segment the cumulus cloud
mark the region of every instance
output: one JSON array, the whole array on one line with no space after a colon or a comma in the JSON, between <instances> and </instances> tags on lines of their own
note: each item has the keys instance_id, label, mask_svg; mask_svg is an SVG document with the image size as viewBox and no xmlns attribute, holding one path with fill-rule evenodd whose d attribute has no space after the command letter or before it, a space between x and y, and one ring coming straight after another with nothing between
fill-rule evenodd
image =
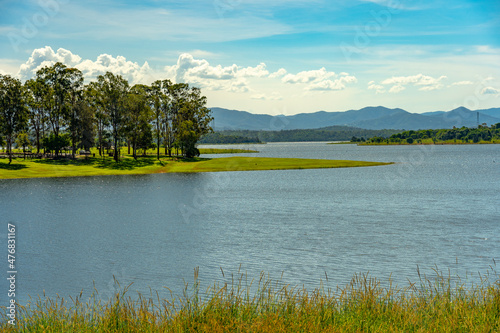
<instances>
[{"instance_id":1,"label":"cumulus cloud","mask_svg":"<svg viewBox=\"0 0 500 333\"><path fill-rule=\"evenodd\" d=\"M19 71L17 75L20 79L24 80L29 79L35 75L38 70L46 66L51 66L58 62L60 62L70 67L74 67L76 65L81 62L81 57L74 55L71 51L61 48L59 48L55 53L50 46L46 46L43 48L35 49L26 63L22 64Z\"/></svg>"},{"instance_id":2,"label":"cumulus cloud","mask_svg":"<svg viewBox=\"0 0 500 333\"><path fill-rule=\"evenodd\" d=\"M265 77L269 75L269 71L267 71L265 63L260 63L258 66L254 67L249 67L241 69L238 74L245 77Z\"/></svg>"},{"instance_id":3,"label":"cumulus cloud","mask_svg":"<svg viewBox=\"0 0 500 333\"><path fill-rule=\"evenodd\" d=\"M308 84L305 90L314 91L329 91L342 90L346 88L346 84L358 82L354 76L351 76L344 72L339 75L334 72L327 71L324 67L318 70L303 71L296 74L287 74L280 80L284 83L297 84Z\"/></svg>"},{"instance_id":4,"label":"cumulus cloud","mask_svg":"<svg viewBox=\"0 0 500 333\"><path fill-rule=\"evenodd\" d=\"M84 76L89 79L95 79L98 75L103 75L108 71L122 76L132 83L151 83L152 79L151 74L151 69L146 61L141 67L137 62L127 61L125 57L121 56L114 57L107 54L100 54L96 61L86 60L76 65L75 67L81 70Z\"/></svg>"},{"instance_id":5,"label":"cumulus cloud","mask_svg":"<svg viewBox=\"0 0 500 333\"><path fill-rule=\"evenodd\" d=\"M380 85L375 83L375 81L370 81L368 84L368 89L371 90L375 90L377 94L378 93L384 93L386 91L384 86Z\"/></svg>"},{"instance_id":6,"label":"cumulus cloud","mask_svg":"<svg viewBox=\"0 0 500 333\"><path fill-rule=\"evenodd\" d=\"M500 89L498 89L490 86L482 89L481 94L484 95L492 94L493 95L500 95Z\"/></svg>"},{"instance_id":7,"label":"cumulus cloud","mask_svg":"<svg viewBox=\"0 0 500 333\"><path fill-rule=\"evenodd\" d=\"M174 77L176 82L186 82L195 84L199 86L207 88L211 90L220 90L225 89L232 92L246 92L250 91L246 78L263 78L269 76L269 72L266 68L266 63L261 63L254 67L242 67L235 64L228 66L217 65L213 66L205 59L195 59L192 54L185 53L180 55L176 65L165 67L165 71L172 77Z\"/></svg>"},{"instance_id":8,"label":"cumulus cloud","mask_svg":"<svg viewBox=\"0 0 500 333\"><path fill-rule=\"evenodd\" d=\"M282 82L295 84L296 83L308 83L315 82L327 79L336 75L334 72L328 72L324 67L318 70L303 71L296 74L287 74L282 78Z\"/></svg>"},{"instance_id":9,"label":"cumulus cloud","mask_svg":"<svg viewBox=\"0 0 500 333\"><path fill-rule=\"evenodd\" d=\"M235 64L225 66L218 64L211 64L208 60L196 57L189 53L182 53L173 65L165 66L161 71L154 71L146 61L142 64L131 61L120 55L101 54L95 59L84 59L68 50L61 48L55 51L50 46L34 50L28 60L20 66L18 76L24 80L28 79L36 75L36 71L45 66L51 66L57 62L61 62L70 67L74 67L81 70L86 80L94 80L100 75L110 72L124 77L131 84L142 83L149 84L157 78L163 79L168 78L175 82L185 82L208 90L238 93L251 93L250 98L265 100L283 100L281 93L268 91L260 92L250 86L265 83L265 80L276 79L283 84L302 85L305 91L336 91L345 89L347 85L357 82L357 78L345 72L338 73L327 71L324 67L317 70L304 71L293 74L282 68L273 73L269 72L265 63L260 63L255 66L246 67ZM200 50L197 54L204 54Z\"/></svg>"},{"instance_id":10,"label":"cumulus cloud","mask_svg":"<svg viewBox=\"0 0 500 333\"><path fill-rule=\"evenodd\" d=\"M82 61L81 57L72 53L71 51L61 48L59 48L55 53L51 47L47 46L43 48L35 49L32 53L29 59L25 63L21 65L17 76L24 80L31 78L36 75L36 71L46 66L51 66L59 61L69 67L75 67L82 71L85 78L89 80L93 80L99 75L103 75L108 71L118 75L122 75L126 79L132 84L139 83L150 83L151 79L151 69L146 61L142 66L135 62L127 61L125 57L121 56L114 57L107 54L102 54L98 56L96 62L88 59Z\"/></svg>"},{"instance_id":11,"label":"cumulus cloud","mask_svg":"<svg viewBox=\"0 0 500 333\"><path fill-rule=\"evenodd\" d=\"M385 86L389 85L393 86L389 90L390 93L397 93L401 91L405 90L407 85L412 85L418 87L420 87L419 90L424 91L429 91L443 88L444 85L440 82L448 78L445 76L441 76L437 78L432 77L421 74L410 76L402 76L389 78L382 81L381 84ZM374 87L370 89L378 89L379 93L381 90L379 84L378 87Z\"/></svg>"},{"instance_id":12,"label":"cumulus cloud","mask_svg":"<svg viewBox=\"0 0 500 333\"><path fill-rule=\"evenodd\" d=\"M457 81L459 82L455 82L450 85L452 86L467 85L471 85L475 84L471 81Z\"/></svg>"},{"instance_id":13,"label":"cumulus cloud","mask_svg":"<svg viewBox=\"0 0 500 333\"><path fill-rule=\"evenodd\" d=\"M263 93L255 94L251 96L252 99L263 100L282 100L283 98L280 93L275 92L271 93L273 94L267 95Z\"/></svg>"},{"instance_id":14,"label":"cumulus cloud","mask_svg":"<svg viewBox=\"0 0 500 333\"><path fill-rule=\"evenodd\" d=\"M280 68L279 70L269 75L269 78L276 78L281 77L287 74L287 72L284 68Z\"/></svg>"},{"instance_id":15,"label":"cumulus cloud","mask_svg":"<svg viewBox=\"0 0 500 333\"><path fill-rule=\"evenodd\" d=\"M400 85L396 85L394 86L389 89L389 93L400 93L398 92L402 91L406 89L404 86Z\"/></svg>"},{"instance_id":16,"label":"cumulus cloud","mask_svg":"<svg viewBox=\"0 0 500 333\"><path fill-rule=\"evenodd\" d=\"M354 76L344 76L334 80L324 80L317 82L313 83L306 88L307 90L326 91L331 91L342 90L346 88L346 84L350 83L354 83L358 81L357 80Z\"/></svg>"}]
</instances>

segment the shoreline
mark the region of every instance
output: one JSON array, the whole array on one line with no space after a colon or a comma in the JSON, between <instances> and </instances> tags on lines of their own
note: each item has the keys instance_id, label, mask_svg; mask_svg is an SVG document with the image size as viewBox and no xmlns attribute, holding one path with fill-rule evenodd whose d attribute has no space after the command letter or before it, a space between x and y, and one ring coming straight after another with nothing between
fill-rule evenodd
<instances>
[{"instance_id":1,"label":"shoreline","mask_svg":"<svg viewBox=\"0 0 500 333\"><path fill-rule=\"evenodd\" d=\"M0 179L50 178L59 177L74 177L120 175L131 175L169 173L229 172L240 171L291 170L300 169L316 169L379 166L394 164L393 162L381 162L333 160L285 158L248 157L237 156L211 159L207 158L196 158L187 160L171 159L163 159L159 161L152 157L145 157L135 160L127 156L117 163L110 159L92 158L72 160L31 160L15 159L11 165L7 164L7 160L0 160Z\"/></svg>"}]
</instances>

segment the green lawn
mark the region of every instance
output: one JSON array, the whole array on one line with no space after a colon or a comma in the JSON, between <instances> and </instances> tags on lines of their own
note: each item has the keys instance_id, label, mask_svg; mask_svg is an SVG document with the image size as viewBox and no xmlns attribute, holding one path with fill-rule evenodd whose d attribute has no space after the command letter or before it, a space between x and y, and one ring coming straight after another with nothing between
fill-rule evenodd
<instances>
[{"instance_id":1,"label":"green lawn","mask_svg":"<svg viewBox=\"0 0 500 333\"><path fill-rule=\"evenodd\" d=\"M92 176L103 175L120 175L179 172L191 172L245 171L258 170L303 169L371 166L380 165L386 165L391 163L354 161L283 158L232 157L212 159L196 158L192 159L162 158L158 161L153 157L141 157L136 160L129 157L123 157L121 161L117 162L108 157L104 159L98 158L61 159L57 160L45 159L24 160L20 158L14 159L10 165L7 158L0 159L0 179L58 177Z\"/></svg>"}]
</instances>

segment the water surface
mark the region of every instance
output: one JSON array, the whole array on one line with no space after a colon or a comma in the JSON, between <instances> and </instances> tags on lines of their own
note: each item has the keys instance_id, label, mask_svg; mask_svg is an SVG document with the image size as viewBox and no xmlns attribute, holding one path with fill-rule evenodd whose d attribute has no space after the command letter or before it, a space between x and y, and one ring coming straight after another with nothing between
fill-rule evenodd
<instances>
[{"instance_id":1,"label":"water surface","mask_svg":"<svg viewBox=\"0 0 500 333\"><path fill-rule=\"evenodd\" d=\"M0 208L3 228L0 232L0 241L6 244L7 221L17 225L18 303L38 294L75 296L82 290L90 296L94 282L102 297L108 297L116 290L113 275L123 286L133 282L131 290L148 293L150 287L166 296L165 286L180 294L186 281L192 282L194 268L199 266L202 283L227 280L231 273L246 272L249 278L258 278L262 270L275 279L283 275L284 282L312 289L320 286L320 279L330 287L346 284L355 273L366 272L386 282L390 277L401 286L417 278L416 265L431 274L433 265L463 276L467 273L486 272L500 256L500 145L422 146L380 146L328 145L324 143L275 143L240 147L261 150L256 156L342 159L399 162L394 165L363 168L206 173L9 180L0 180ZM2 279L0 290L7 290L7 283ZM221 267L227 276L222 278Z\"/></svg>"}]
</instances>

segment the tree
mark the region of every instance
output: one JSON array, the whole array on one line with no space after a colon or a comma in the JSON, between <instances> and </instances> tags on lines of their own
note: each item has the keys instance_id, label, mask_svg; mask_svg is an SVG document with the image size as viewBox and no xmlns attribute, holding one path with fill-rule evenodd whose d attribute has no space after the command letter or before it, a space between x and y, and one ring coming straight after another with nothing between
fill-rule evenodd
<instances>
[{"instance_id":1,"label":"tree","mask_svg":"<svg viewBox=\"0 0 500 333\"><path fill-rule=\"evenodd\" d=\"M151 110L148 101L148 93L149 87L142 85L135 85L130 90L127 101L126 131L131 143L133 147L133 155L134 159L137 159L137 155L136 150L139 143L142 146L149 146L147 142L143 142L149 136L145 136L143 132L150 130L150 121L152 117ZM150 141L153 139L150 135Z\"/></svg>"},{"instance_id":2,"label":"tree","mask_svg":"<svg viewBox=\"0 0 500 333\"><path fill-rule=\"evenodd\" d=\"M51 125L53 134L57 139L62 128L69 123L70 127L72 126L71 122L75 96L76 93L83 81L82 75L80 71L76 69L70 68L59 62L50 67L44 67L37 71L37 79L44 83L48 88L45 92L45 107L49 121ZM55 155L58 156L60 147L56 146Z\"/></svg>"},{"instance_id":3,"label":"tree","mask_svg":"<svg viewBox=\"0 0 500 333\"><path fill-rule=\"evenodd\" d=\"M24 87L25 87L27 103L29 107L29 121L34 133L37 151L38 155L40 152L41 144L41 140L43 137L43 133L45 126L46 115L45 114L45 99L47 95L48 87L44 83L44 82L38 79L30 79L25 82Z\"/></svg>"},{"instance_id":4,"label":"tree","mask_svg":"<svg viewBox=\"0 0 500 333\"><path fill-rule=\"evenodd\" d=\"M122 76L107 72L104 76L100 75L98 78L98 97L104 113L105 113L109 121L112 131L112 135L114 143L114 157L115 161L119 161L119 153L120 149L119 145L119 141L123 133L123 130L126 124L126 101L129 88L129 84Z\"/></svg>"},{"instance_id":5,"label":"tree","mask_svg":"<svg viewBox=\"0 0 500 333\"><path fill-rule=\"evenodd\" d=\"M20 145L23 149L24 158L25 158L26 150L27 146L29 148L31 148L31 141L29 140L29 136L27 132L23 131L17 134L16 143L17 147L20 147Z\"/></svg>"},{"instance_id":6,"label":"tree","mask_svg":"<svg viewBox=\"0 0 500 333\"><path fill-rule=\"evenodd\" d=\"M77 112L76 110L77 120L76 136L78 139L78 147L83 148L88 151L94 145L95 141L95 111L92 106L93 104L87 93L87 89L85 89L81 97L76 105Z\"/></svg>"},{"instance_id":7,"label":"tree","mask_svg":"<svg viewBox=\"0 0 500 333\"><path fill-rule=\"evenodd\" d=\"M199 153L195 145L202 135L209 133L212 129L209 125L213 119L211 116L211 110L205 107L206 103L206 97L201 95L201 92L199 88L190 88L186 85L180 87L180 94L175 95L174 99L177 108L176 123L179 132L177 136L177 141L182 151L183 156L188 157L198 156Z\"/></svg>"},{"instance_id":8,"label":"tree","mask_svg":"<svg viewBox=\"0 0 500 333\"><path fill-rule=\"evenodd\" d=\"M82 119L82 112L84 111L83 96L83 76L80 70L73 68L66 69L67 85L66 89L68 96L68 118L69 130L71 134L72 152L72 158L75 158L77 142L79 141L78 134Z\"/></svg>"},{"instance_id":9,"label":"tree","mask_svg":"<svg viewBox=\"0 0 500 333\"><path fill-rule=\"evenodd\" d=\"M15 134L24 129L27 121L27 115L28 111L25 100L23 87L20 81L9 76L4 76L0 74L0 132L5 135L7 144L7 150L9 154L9 165L12 161L12 145Z\"/></svg>"},{"instance_id":10,"label":"tree","mask_svg":"<svg viewBox=\"0 0 500 333\"><path fill-rule=\"evenodd\" d=\"M85 93L85 98L88 104L89 108L93 110L93 116L95 120L97 132L97 142L99 150L99 156L103 155L104 146L106 139L105 131L107 126L109 125L109 120L107 115L104 109L103 100L100 96L99 85L97 82L91 82L86 86Z\"/></svg>"},{"instance_id":11,"label":"tree","mask_svg":"<svg viewBox=\"0 0 500 333\"><path fill-rule=\"evenodd\" d=\"M165 137L165 153L171 156L171 146L174 140L170 136L171 131L170 130L172 122L171 115L171 109L170 105L171 98L170 94L172 83L170 80L158 80L153 83L149 92L151 107L153 114L153 124L155 128L155 132L157 155L157 159L159 159L160 153L160 144L163 133Z\"/></svg>"}]
</instances>

